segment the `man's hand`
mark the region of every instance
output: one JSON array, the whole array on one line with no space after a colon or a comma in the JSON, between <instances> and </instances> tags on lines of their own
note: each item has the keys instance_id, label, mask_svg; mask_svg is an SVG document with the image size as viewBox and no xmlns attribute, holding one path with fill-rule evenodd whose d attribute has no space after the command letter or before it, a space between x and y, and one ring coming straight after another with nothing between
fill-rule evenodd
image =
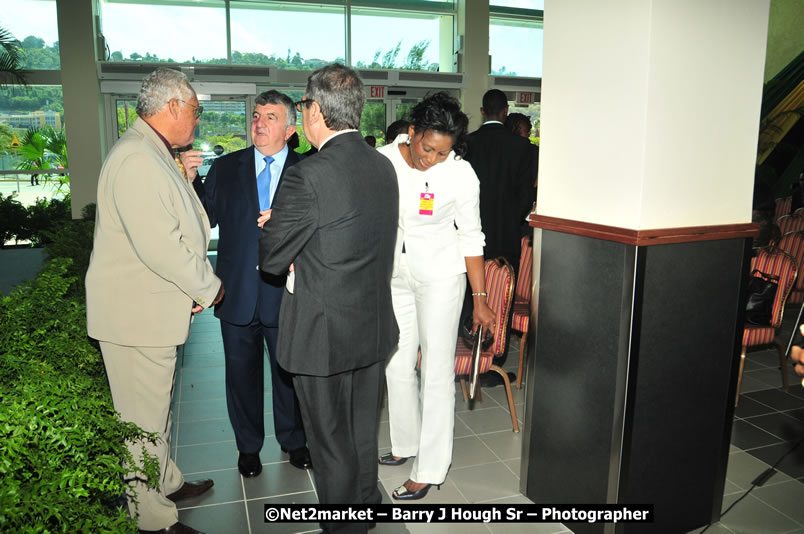
<instances>
[{"instance_id":1,"label":"man's hand","mask_svg":"<svg viewBox=\"0 0 804 534\"><path fill-rule=\"evenodd\" d=\"M204 309L204 307L200 305L196 304L195 304L191 311L194 314L201 313Z\"/></svg>"},{"instance_id":2,"label":"man's hand","mask_svg":"<svg viewBox=\"0 0 804 534\"><path fill-rule=\"evenodd\" d=\"M270 219L271 215L271 209L266 209L268 210L261 210L260 212L260 216L257 220L257 224L259 228L263 228L264 223L268 221Z\"/></svg>"},{"instance_id":3,"label":"man's hand","mask_svg":"<svg viewBox=\"0 0 804 534\"><path fill-rule=\"evenodd\" d=\"M180 153L180 159L186 171L188 179L192 182L198 174L198 167L203 164L202 152L198 150L190 150Z\"/></svg>"},{"instance_id":4,"label":"man's hand","mask_svg":"<svg viewBox=\"0 0 804 534\"><path fill-rule=\"evenodd\" d=\"M224 297L225 292L223 284L221 281L221 285L218 294L214 300L213 299L212 306L213 306L219 303Z\"/></svg>"}]
</instances>

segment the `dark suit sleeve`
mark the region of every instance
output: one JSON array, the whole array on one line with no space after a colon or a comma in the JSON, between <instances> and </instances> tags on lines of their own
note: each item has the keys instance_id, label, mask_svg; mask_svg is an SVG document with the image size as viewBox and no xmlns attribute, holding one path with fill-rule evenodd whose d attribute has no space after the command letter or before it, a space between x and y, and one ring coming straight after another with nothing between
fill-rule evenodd
<instances>
[{"instance_id":1,"label":"dark suit sleeve","mask_svg":"<svg viewBox=\"0 0 804 534\"><path fill-rule=\"evenodd\" d=\"M215 213L216 185L216 174L217 164L213 163L205 180L202 180L199 174L192 183L195 191L203 205L210 223L210 227L214 228L217 224L217 219Z\"/></svg>"},{"instance_id":2,"label":"dark suit sleeve","mask_svg":"<svg viewBox=\"0 0 804 534\"><path fill-rule=\"evenodd\" d=\"M529 143L523 144L523 148L520 152L520 161L518 165L517 180L516 187L520 198L519 212L520 218L524 218L530 211L535 198L535 192L534 185L536 177L536 160L534 155L533 146Z\"/></svg>"},{"instance_id":3,"label":"dark suit sleeve","mask_svg":"<svg viewBox=\"0 0 804 534\"><path fill-rule=\"evenodd\" d=\"M260 270L275 274L284 274L313 235L318 228L317 199L311 187L294 166L288 169L282 179L282 185L277 192L272 207L271 219L264 225L260 243Z\"/></svg>"}]
</instances>

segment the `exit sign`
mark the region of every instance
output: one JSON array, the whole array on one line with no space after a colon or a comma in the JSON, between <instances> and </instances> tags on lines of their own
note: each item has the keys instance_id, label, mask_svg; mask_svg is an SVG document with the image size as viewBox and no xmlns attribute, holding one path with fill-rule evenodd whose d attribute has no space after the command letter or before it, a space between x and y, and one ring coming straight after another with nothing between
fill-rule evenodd
<instances>
[{"instance_id":1,"label":"exit sign","mask_svg":"<svg viewBox=\"0 0 804 534\"><path fill-rule=\"evenodd\" d=\"M370 86L370 97L373 98L384 98L385 96L385 87L383 86Z\"/></svg>"},{"instance_id":2,"label":"exit sign","mask_svg":"<svg viewBox=\"0 0 804 534\"><path fill-rule=\"evenodd\" d=\"M533 100L534 94L533 92L520 92L519 95L518 103L523 104L529 104L533 103L534 99Z\"/></svg>"}]
</instances>

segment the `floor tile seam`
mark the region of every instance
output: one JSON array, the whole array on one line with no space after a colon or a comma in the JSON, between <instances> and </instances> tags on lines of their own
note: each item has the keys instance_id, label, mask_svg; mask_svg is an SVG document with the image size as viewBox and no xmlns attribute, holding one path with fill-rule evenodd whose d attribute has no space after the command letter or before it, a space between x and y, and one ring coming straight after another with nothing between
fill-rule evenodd
<instances>
[{"instance_id":1,"label":"floor tile seam","mask_svg":"<svg viewBox=\"0 0 804 534\"><path fill-rule=\"evenodd\" d=\"M761 404L777 412L781 411L779 409L774 407L767 403L750 396L752 393L756 393L760 391L767 391L770 389L775 389L777 388L769 388L769 389L763 390L758 390L744 394L753 401ZM790 395L794 397L796 396Z\"/></svg>"},{"instance_id":2,"label":"floor tile seam","mask_svg":"<svg viewBox=\"0 0 804 534\"><path fill-rule=\"evenodd\" d=\"M783 442L789 441L777 435L746 420L742 420L745 422L749 424L755 428L767 433ZM762 445L764 446L775 445L773 444L768 444L766 445ZM746 450L750 450L748 449L743 449ZM756 448L758 447L753 447Z\"/></svg>"},{"instance_id":3,"label":"floor tile seam","mask_svg":"<svg viewBox=\"0 0 804 534\"><path fill-rule=\"evenodd\" d=\"M504 462L504 459L500 457L494 449L489 445L478 435L477 436L478 440L497 458L500 460L498 461Z\"/></svg>"},{"instance_id":4,"label":"floor tile seam","mask_svg":"<svg viewBox=\"0 0 804 534\"><path fill-rule=\"evenodd\" d=\"M242 499L236 499L238 500L233 500L222 502L204 504L189 506L185 507L177 506L177 510L181 511L194 510L204 508L208 508L223 505L227 505L241 503L245 501Z\"/></svg>"},{"instance_id":5,"label":"floor tile seam","mask_svg":"<svg viewBox=\"0 0 804 534\"><path fill-rule=\"evenodd\" d=\"M502 461L502 462L506 469L508 469L521 483L521 479L519 474L514 472L507 464L506 461Z\"/></svg>"},{"instance_id":6,"label":"floor tile seam","mask_svg":"<svg viewBox=\"0 0 804 534\"><path fill-rule=\"evenodd\" d=\"M501 463L505 464L503 460L494 460L496 461L485 462L473 464L464 465L457 467L450 467L449 473L457 470L467 469L471 468Z\"/></svg>"},{"instance_id":7,"label":"floor tile seam","mask_svg":"<svg viewBox=\"0 0 804 534\"><path fill-rule=\"evenodd\" d=\"M804 527L804 523L801 522L793 518L786 514L782 511L777 508L772 504L764 500L758 495L752 491L752 496L757 500L761 502L781 515L786 518L791 520L797 525L799 529Z\"/></svg>"},{"instance_id":8,"label":"floor tile seam","mask_svg":"<svg viewBox=\"0 0 804 534\"><path fill-rule=\"evenodd\" d=\"M290 496L299 495L312 492L316 495L317 500L317 494L313 488L309 490L291 492L266 496L247 498L249 497L244 498L246 503L260 500L268 499L272 499L280 497L285 497Z\"/></svg>"},{"instance_id":9,"label":"floor tile seam","mask_svg":"<svg viewBox=\"0 0 804 534\"><path fill-rule=\"evenodd\" d=\"M198 475L213 473L221 473L227 471L234 471L238 469L235 467L228 468L212 469L201 471L187 472L183 472L183 476Z\"/></svg>"},{"instance_id":10,"label":"floor tile seam","mask_svg":"<svg viewBox=\"0 0 804 534\"><path fill-rule=\"evenodd\" d=\"M183 445L177 445L180 447L192 447L204 445L215 445L225 443L232 443L236 440L232 439L230 440L212 441L210 442L198 443Z\"/></svg>"},{"instance_id":11,"label":"floor tile seam","mask_svg":"<svg viewBox=\"0 0 804 534\"><path fill-rule=\"evenodd\" d=\"M527 497L519 492L515 494L509 495L492 499L480 500L476 501L470 504L494 504L499 501L503 501L505 499L515 498L522 497ZM509 504L511 503L500 502L500 504ZM504 522L498 522L498 524L507 524Z\"/></svg>"},{"instance_id":12,"label":"floor tile seam","mask_svg":"<svg viewBox=\"0 0 804 534\"><path fill-rule=\"evenodd\" d=\"M789 520L798 525L793 531L800 529L804 526L802 523L794 519L772 505L759 498L752 490L752 493L748 495L744 501L750 498L753 498L769 508L773 510L782 516Z\"/></svg>"}]
</instances>

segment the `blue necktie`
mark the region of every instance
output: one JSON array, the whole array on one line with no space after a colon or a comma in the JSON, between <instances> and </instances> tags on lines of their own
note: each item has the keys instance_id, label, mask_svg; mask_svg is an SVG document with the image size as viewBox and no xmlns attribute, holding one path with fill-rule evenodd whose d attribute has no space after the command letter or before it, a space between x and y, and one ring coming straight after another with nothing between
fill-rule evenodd
<instances>
[{"instance_id":1,"label":"blue necktie","mask_svg":"<svg viewBox=\"0 0 804 534\"><path fill-rule=\"evenodd\" d=\"M262 211L270 208L271 201L270 200L270 195L271 173L270 166L274 159L272 156L265 156L264 159L266 163L265 168L261 171L257 177L257 186L259 199L260 209Z\"/></svg>"}]
</instances>

